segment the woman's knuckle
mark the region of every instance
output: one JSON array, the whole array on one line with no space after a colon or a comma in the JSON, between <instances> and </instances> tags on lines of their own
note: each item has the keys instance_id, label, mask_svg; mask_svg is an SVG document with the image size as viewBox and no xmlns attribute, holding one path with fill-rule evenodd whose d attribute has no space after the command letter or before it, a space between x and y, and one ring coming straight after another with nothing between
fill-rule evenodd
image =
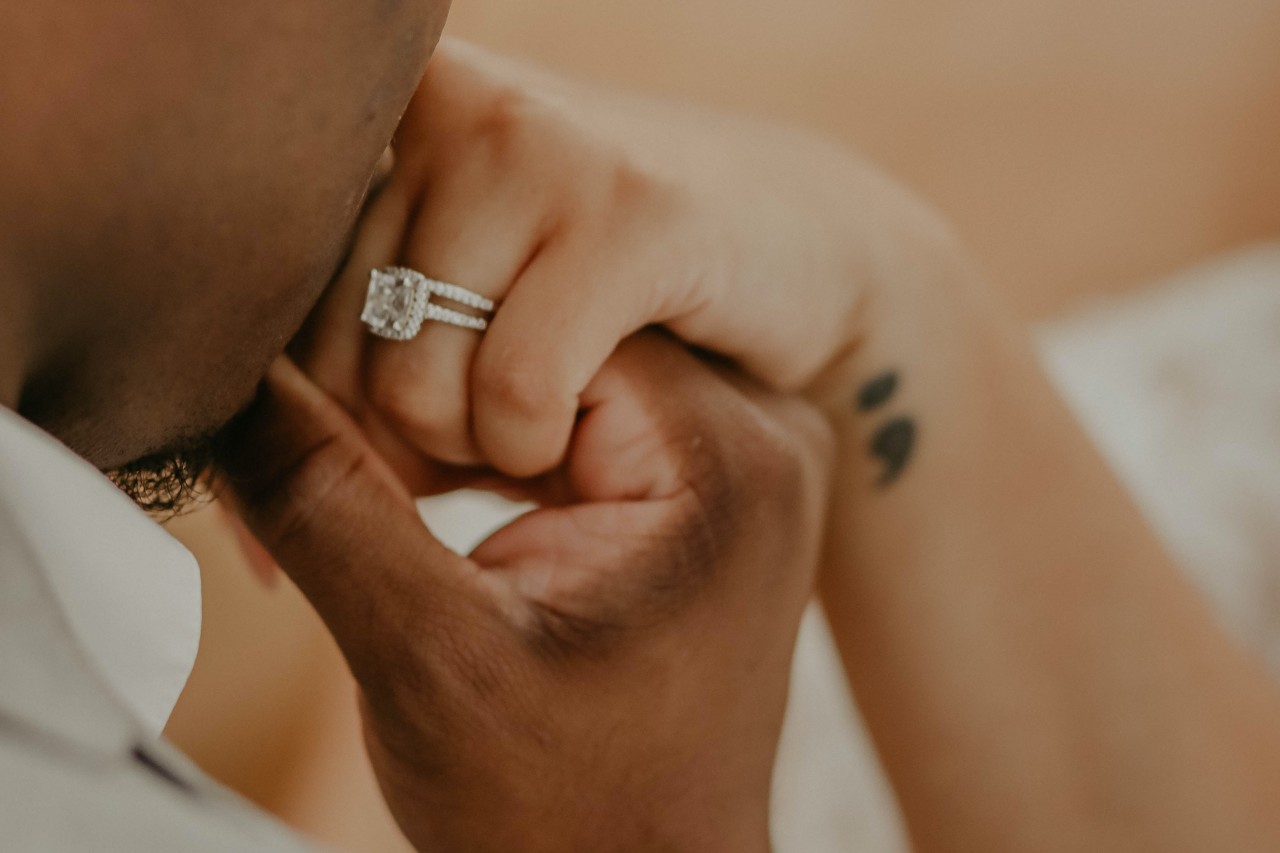
<instances>
[{"instance_id":1,"label":"woman's knuckle","mask_svg":"<svg viewBox=\"0 0 1280 853\"><path fill-rule=\"evenodd\" d=\"M481 112L473 127L474 142L480 142L481 150L498 165L511 165L521 162L537 149L539 140L545 137L549 128L550 111L542 101L526 90L515 87L503 87L491 94L487 108Z\"/></svg>"},{"instance_id":2,"label":"woman's knuckle","mask_svg":"<svg viewBox=\"0 0 1280 853\"><path fill-rule=\"evenodd\" d=\"M490 403L502 412L522 419L533 420L540 418L547 410L552 399L552 393L544 376L537 370L517 362L491 363L477 373L477 393L487 398Z\"/></svg>"},{"instance_id":3,"label":"woman's knuckle","mask_svg":"<svg viewBox=\"0 0 1280 853\"><path fill-rule=\"evenodd\" d=\"M620 155L615 160L610 171L610 193L616 205L623 208L650 208L659 194L660 184L652 173L629 157Z\"/></svg>"}]
</instances>

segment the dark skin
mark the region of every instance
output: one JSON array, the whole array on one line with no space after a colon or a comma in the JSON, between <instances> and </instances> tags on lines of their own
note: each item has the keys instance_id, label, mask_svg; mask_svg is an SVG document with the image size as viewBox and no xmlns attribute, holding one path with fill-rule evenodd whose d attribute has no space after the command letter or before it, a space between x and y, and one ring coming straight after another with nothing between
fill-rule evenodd
<instances>
[{"instance_id":1,"label":"dark skin","mask_svg":"<svg viewBox=\"0 0 1280 853\"><path fill-rule=\"evenodd\" d=\"M103 470L204 439L246 404L271 361L281 352L334 275L377 165L439 36L449 4L438 0L347 0L326 4L322 15L304 0L165 4L52 0L36 4L8 4L0 34L0 107L8 126L23 130L0 138L0 342L0 401L42 426Z\"/></svg>"}]
</instances>

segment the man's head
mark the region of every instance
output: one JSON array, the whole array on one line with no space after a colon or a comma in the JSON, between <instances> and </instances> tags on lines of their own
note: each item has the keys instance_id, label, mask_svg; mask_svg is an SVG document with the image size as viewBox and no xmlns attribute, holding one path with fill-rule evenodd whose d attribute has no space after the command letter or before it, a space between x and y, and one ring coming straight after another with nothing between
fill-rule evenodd
<instances>
[{"instance_id":1,"label":"man's head","mask_svg":"<svg viewBox=\"0 0 1280 853\"><path fill-rule=\"evenodd\" d=\"M218 0L214 2L43 0L6 6L0 33L0 248L0 333L23 343L2 370L15 371L19 410L104 469L191 442L215 430L246 402L267 366L293 335L335 270L371 175L425 66L447 13L448 0Z\"/></svg>"}]
</instances>

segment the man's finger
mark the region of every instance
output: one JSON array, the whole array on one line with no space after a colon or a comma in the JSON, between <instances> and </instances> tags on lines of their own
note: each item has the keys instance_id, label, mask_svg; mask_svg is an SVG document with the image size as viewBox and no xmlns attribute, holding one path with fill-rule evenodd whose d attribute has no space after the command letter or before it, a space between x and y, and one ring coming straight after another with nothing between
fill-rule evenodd
<instances>
[{"instance_id":1,"label":"man's finger","mask_svg":"<svg viewBox=\"0 0 1280 853\"><path fill-rule=\"evenodd\" d=\"M421 523L410 496L344 411L288 362L281 359L270 371L258 401L237 427L223 469L232 500L256 537L264 544L325 620L359 677L364 666L379 668L388 658L395 659L399 643L420 642L434 630L446 631L480 603L475 566L442 547Z\"/></svg>"}]
</instances>

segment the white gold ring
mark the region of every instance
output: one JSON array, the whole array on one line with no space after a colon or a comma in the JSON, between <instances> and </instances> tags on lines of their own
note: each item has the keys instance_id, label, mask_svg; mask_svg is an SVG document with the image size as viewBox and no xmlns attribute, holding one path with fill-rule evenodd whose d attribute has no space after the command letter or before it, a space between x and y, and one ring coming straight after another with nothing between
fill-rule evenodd
<instances>
[{"instance_id":1,"label":"white gold ring","mask_svg":"<svg viewBox=\"0 0 1280 853\"><path fill-rule=\"evenodd\" d=\"M488 317L467 313L432 302L433 296L490 316L496 309L495 303L486 297L461 287L432 279L414 270L402 267L372 269L365 303L361 319L372 334L389 340L408 341L417 336L426 321L434 321L481 332L488 329Z\"/></svg>"}]
</instances>

